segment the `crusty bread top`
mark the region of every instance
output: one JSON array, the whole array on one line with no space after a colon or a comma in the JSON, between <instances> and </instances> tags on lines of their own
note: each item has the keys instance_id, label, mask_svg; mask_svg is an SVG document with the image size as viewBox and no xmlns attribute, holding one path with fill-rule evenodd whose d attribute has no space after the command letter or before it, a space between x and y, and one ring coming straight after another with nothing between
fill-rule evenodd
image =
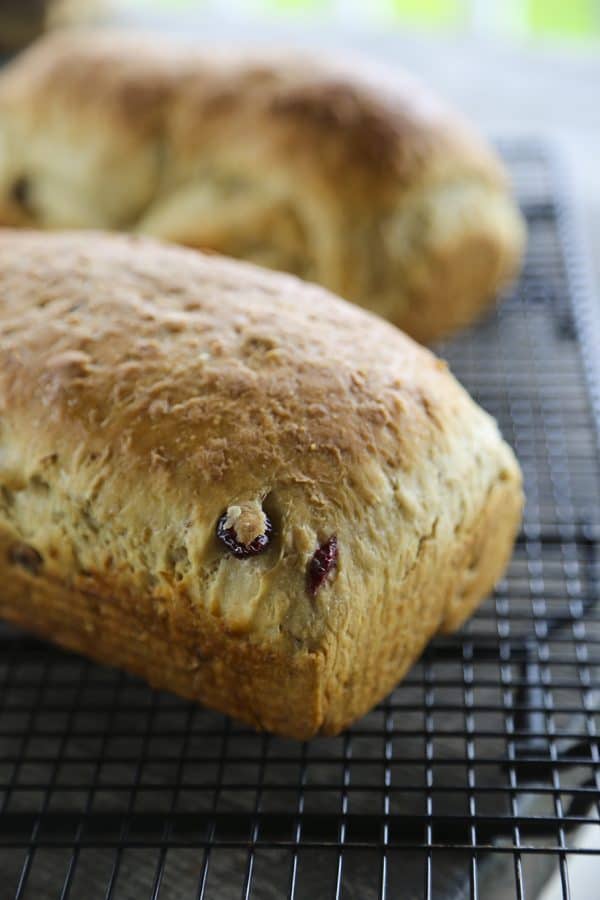
<instances>
[{"instance_id":1,"label":"crusty bread top","mask_svg":"<svg viewBox=\"0 0 600 900\"><path fill-rule=\"evenodd\" d=\"M143 239L93 234L54 235L0 231L0 508L23 541L31 540L60 578L93 578L94 590L134 597L150 593L158 603L202 603L231 629L311 645L336 624L350 598L375 600L399 588L425 541L435 535L447 547L463 522L473 521L495 483L508 480L520 492L518 467L490 417L477 407L438 359L387 323L297 279ZM274 523L275 539L265 554L241 562L226 553L215 537L216 522L229 506L255 500L263 504ZM318 544L337 534L341 562L335 580L312 599L306 589L306 568Z\"/></svg>"},{"instance_id":2,"label":"crusty bread top","mask_svg":"<svg viewBox=\"0 0 600 900\"><path fill-rule=\"evenodd\" d=\"M398 189L411 187L423 177L434 180L449 170L454 174L463 169L493 184L505 184L505 174L496 157L465 121L409 74L395 67L393 81L384 71L364 62L355 68L347 58L324 57L306 52L194 48L181 43L138 34L78 30L53 34L40 41L7 68L0 83L0 102L28 117L77 115L73 125L85 135L87 120L98 121L124 144L138 140L163 139L167 131L176 152L193 157L226 129L233 143L237 138L260 140L260 129L274 129L279 149L305 160L309 168L321 164L336 181L336 189L343 187L340 169L361 181L345 185L351 196L360 188L378 189L378 199L396 199ZM160 146L151 148L160 157Z\"/></svg>"},{"instance_id":3,"label":"crusty bread top","mask_svg":"<svg viewBox=\"0 0 600 900\"><path fill-rule=\"evenodd\" d=\"M338 484L351 464L366 462L376 451L390 467L418 466L430 422L453 422L457 401L475 408L436 357L387 324L314 286L244 264L131 237L117 238L93 233L50 235L0 231L0 326L5 402L11 410L22 407L33 425L37 408L60 442L66 420L87 432L91 443L127 448L127 471L138 464L142 473L155 465L204 495L225 479L232 497L277 480Z\"/></svg>"}]
</instances>

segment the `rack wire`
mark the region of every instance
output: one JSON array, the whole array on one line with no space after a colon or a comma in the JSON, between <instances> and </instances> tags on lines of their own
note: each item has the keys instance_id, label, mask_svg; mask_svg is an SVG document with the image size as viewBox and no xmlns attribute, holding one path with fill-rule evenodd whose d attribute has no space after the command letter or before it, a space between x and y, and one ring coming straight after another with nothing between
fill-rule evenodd
<instances>
[{"instance_id":1,"label":"rack wire","mask_svg":"<svg viewBox=\"0 0 600 900\"><path fill-rule=\"evenodd\" d=\"M459 634L434 641L403 683L383 703L342 735L302 744L254 732L222 716L147 687L134 678L62 652L6 627L0 638L0 898L139 900L320 898L484 898L534 898L553 867L558 866L564 899L569 897L569 863L577 854L600 851L600 753L598 743L598 691L600 687L600 474L591 311L568 209L559 201L556 173L543 146L523 140L503 146L531 232L522 281L486 321L440 349L471 393L495 415L523 463L528 507L510 570L493 595ZM592 850L577 846L577 827L593 828Z\"/></svg>"}]
</instances>

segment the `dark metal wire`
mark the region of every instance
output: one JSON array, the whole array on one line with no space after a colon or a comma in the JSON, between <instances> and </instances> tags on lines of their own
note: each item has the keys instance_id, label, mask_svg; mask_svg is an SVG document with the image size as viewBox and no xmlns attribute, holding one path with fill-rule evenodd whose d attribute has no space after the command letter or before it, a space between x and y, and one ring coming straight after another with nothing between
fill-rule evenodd
<instances>
[{"instance_id":1,"label":"dark metal wire","mask_svg":"<svg viewBox=\"0 0 600 900\"><path fill-rule=\"evenodd\" d=\"M395 692L344 735L302 744L257 733L224 717L151 690L133 678L89 663L4 627L0 635L0 897L81 900L93 897L162 900L283 897L293 900L341 898L445 897L451 883L456 895L493 900L495 894L531 900L553 864L558 868L564 898L569 898L569 860L580 854L600 853L600 755L598 721L600 686L600 459L598 444L600 405L589 335L596 333L577 256L578 241L545 148L523 140L503 145L531 231L527 261L521 282L487 320L442 348L454 371L480 403L492 412L520 457L526 479L527 509L510 570L489 600L459 634L437 639ZM578 847L575 829L586 823L597 829L593 848Z\"/></svg>"}]
</instances>

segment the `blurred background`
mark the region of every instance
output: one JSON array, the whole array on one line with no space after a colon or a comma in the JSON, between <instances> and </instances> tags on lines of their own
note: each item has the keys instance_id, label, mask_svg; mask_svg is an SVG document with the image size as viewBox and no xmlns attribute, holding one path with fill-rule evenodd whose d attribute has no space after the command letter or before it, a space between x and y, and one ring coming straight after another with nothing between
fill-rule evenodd
<instances>
[{"instance_id":1,"label":"blurred background","mask_svg":"<svg viewBox=\"0 0 600 900\"><path fill-rule=\"evenodd\" d=\"M319 0L229 0L225 3L214 0L3 0L0 6L3 15L22 22L22 34L32 33L44 23L91 16L165 14L171 18L193 13L210 18L227 18L232 21L316 23L324 29L350 25L371 30L416 28L439 34L462 34L538 42L559 41L591 46L600 39L600 0L451 0ZM15 40L19 40L15 23Z\"/></svg>"},{"instance_id":2,"label":"blurred background","mask_svg":"<svg viewBox=\"0 0 600 900\"><path fill-rule=\"evenodd\" d=\"M486 34L541 38L555 37L590 41L600 35L600 4L595 0L507 0L501 3L490 0L372 0L366 3L359 0L239 0L225 4L212 0L198 3L191 0L125 0L123 6L143 8L183 9L200 8L209 13L219 12L226 6L231 14L257 17L292 16L317 19L323 23L347 23L350 18L368 27L396 27L415 26L440 31L471 32Z\"/></svg>"},{"instance_id":3,"label":"blurred background","mask_svg":"<svg viewBox=\"0 0 600 900\"><path fill-rule=\"evenodd\" d=\"M324 24L347 23L349 19L369 27L397 27L414 26L441 31L470 32L541 39L554 38L584 41L597 39L600 34L600 5L597 0L514 0L404 0L373 0L367 3L356 0L229 0L225 3L214 0L112 0L113 10L164 10L173 15L186 10L201 11L207 15L222 14L225 8L231 17L251 17L255 18L292 17L317 20ZM31 17L43 13L44 7L74 11L92 6L83 0L70 0L15 2L4 0L2 7L31 8Z\"/></svg>"},{"instance_id":4,"label":"blurred background","mask_svg":"<svg viewBox=\"0 0 600 900\"><path fill-rule=\"evenodd\" d=\"M197 14L206 20L219 19L230 23L264 25L313 25L324 31L350 27L360 30L398 32L408 29L417 29L440 36L468 36L540 43L556 42L569 43L576 51L597 49L600 38L600 0L460 0L315 0L229 0L225 3L218 0L1 0L0 9L4 20L2 37L6 43L20 43L45 26L78 19L166 16L170 20ZM8 23L13 20L12 33Z\"/></svg>"}]
</instances>

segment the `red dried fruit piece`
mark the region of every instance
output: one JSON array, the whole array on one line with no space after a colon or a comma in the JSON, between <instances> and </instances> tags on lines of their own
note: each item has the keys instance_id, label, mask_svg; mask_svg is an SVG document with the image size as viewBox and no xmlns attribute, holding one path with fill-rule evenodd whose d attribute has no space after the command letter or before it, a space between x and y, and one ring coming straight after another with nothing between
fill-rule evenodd
<instances>
[{"instance_id":1,"label":"red dried fruit piece","mask_svg":"<svg viewBox=\"0 0 600 900\"><path fill-rule=\"evenodd\" d=\"M330 573L337 567L338 557L338 545L336 535L332 535L327 541L322 544L315 552L309 564L307 573L308 591L313 598L316 596L317 592Z\"/></svg>"},{"instance_id":2,"label":"red dried fruit piece","mask_svg":"<svg viewBox=\"0 0 600 900\"><path fill-rule=\"evenodd\" d=\"M264 533L258 536L248 544L240 542L233 527L226 528L225 525L229 515L225 512L218 521L216 532L218 538L225 546L236 558L241 559L257 555L265 551L270 542L272 533L272 525L265 513L265 528Z\"/></svg>"}]
</instances>

